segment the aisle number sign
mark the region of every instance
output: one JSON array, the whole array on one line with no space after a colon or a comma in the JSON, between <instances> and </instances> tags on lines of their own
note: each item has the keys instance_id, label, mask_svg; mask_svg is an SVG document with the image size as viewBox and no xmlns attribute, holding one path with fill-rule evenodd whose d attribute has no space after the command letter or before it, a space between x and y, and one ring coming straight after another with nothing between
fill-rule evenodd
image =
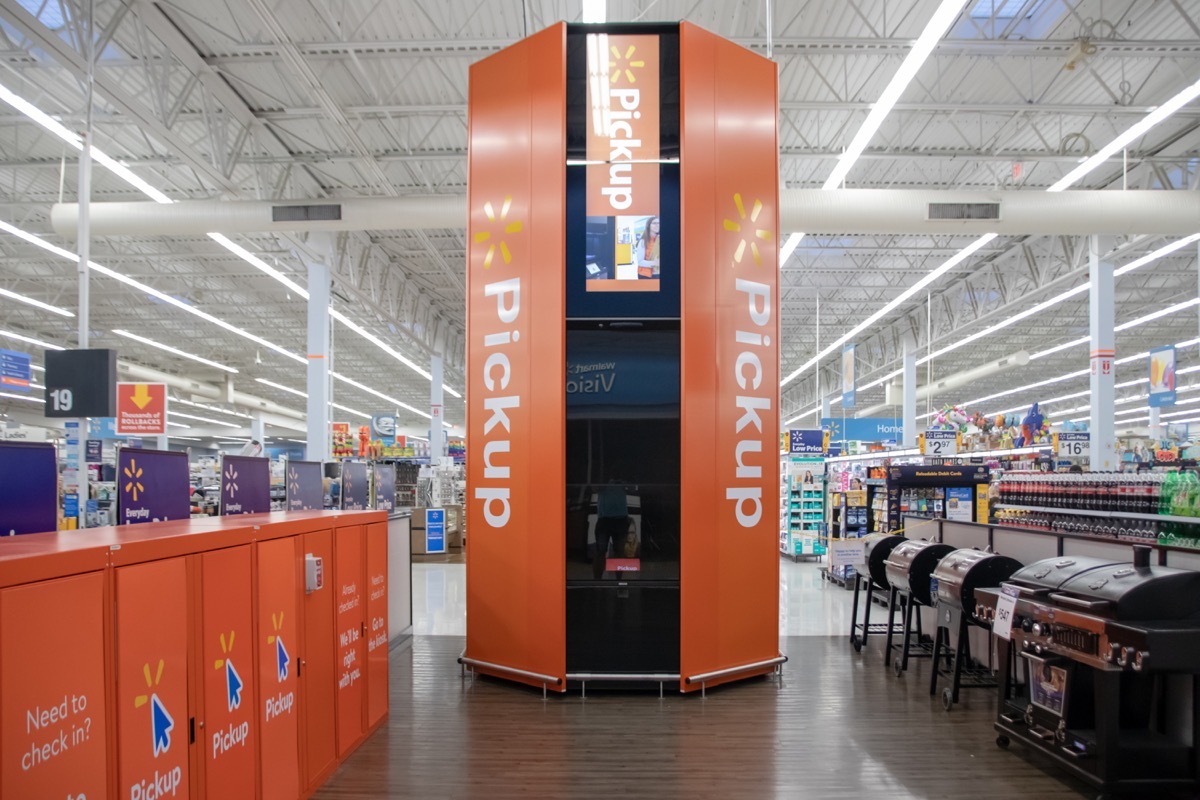
<instances>
[{"instance_id":1,"label":"aisle number sign","mask_svg":"<svg viewBox=\"0 0 1200 800\"><path fill-rule=\"evenodd\" d=\"M1090 444L1090 432L1060 432L1053 435L1053 448L1056 456L1068 458L1079 458L1088 455Z\"/></svg>"},{"instance_id":2,"label":"aisle number sign","mask_svg":"<svg viewBox=\"0 0 1200 800\"><path fill-rule=\"evenodd\" d=\"M117 385L117 404L116 431L120 436L166 435L167 388L165 383L142 383L120 382Z\"/></svg>"},{"instance_id":3,"label":"aisle number sign","mask_svg":"<svg viewBox=\"0 0 1200 800\"><path fill-rule=\"evenodd\" d=\"M958 432L949 430L931 430L925 431L923 455L942 457L956 455L958 451Z\"/></svg>"}]
</instances>

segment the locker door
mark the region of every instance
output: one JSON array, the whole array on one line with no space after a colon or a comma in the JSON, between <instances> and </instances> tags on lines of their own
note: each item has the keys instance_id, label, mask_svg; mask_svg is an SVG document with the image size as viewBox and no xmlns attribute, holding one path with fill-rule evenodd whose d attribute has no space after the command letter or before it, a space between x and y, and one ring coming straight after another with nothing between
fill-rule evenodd
<instances>
[{"instance_id":1,"label":"locker door","mask_svg":"<svg viewBox=\"0 0 1200 800\"><path fill-rule=\"evenodd\" d=\"M366 529L366 587L368 592L366 609L367 625L367 729L373 728L388 712L388 679L389 631L388 604L389 600L387 530L387 523L372 523Z\"/></svg>"},{"instance_id":2,"label":"locker door","mask_svg":"<svg viewBox=\"0 0 1200 800\"><path fill-rule=\"evenodd\" d=\"M304 630L299 678L304 737L304 764L308 787L312 788L332 771L337 757L336 743L335 692L337 678L335 668L335 633L334 616L335 582L332 575L333 551L331 530L302 535L302 558L311 555L322 560L325 586L308 594L303 584L299 588L303 594Z\"/></svg>"},{"instance_id":3,"label":"locker door","mask_svg":"<svg viewBox=\"0 0 1200 800\"><path fill-rule=\"evenodd\" d=\"M335 560L337 624L337 684L338 752L343 758L362 739L364 728L364 692L366 668L365 660L363 583L364 565L363 526L350 526L336 530L335 541Z\"/></svg>"},{"instance_id":4,"label":"locker door","mask_svg":"<svg viewBox=\"0 0 1200 800\"><path fill-rule=\"evenodd\" d=\"M262 700L259 704L259 736L261 756L261 796L263 800L293 800L301 794L299 757L300 733L298 699L299 615L302 586L298 581L297 539L287 538L258 542L256 584L258 621L255 647Z\"/></svg>"}]
</instances>

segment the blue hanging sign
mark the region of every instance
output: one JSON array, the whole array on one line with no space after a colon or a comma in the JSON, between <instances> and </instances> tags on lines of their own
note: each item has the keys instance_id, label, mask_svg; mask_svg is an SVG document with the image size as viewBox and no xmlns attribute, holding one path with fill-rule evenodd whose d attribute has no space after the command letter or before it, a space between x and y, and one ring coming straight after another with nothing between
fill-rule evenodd
<instances>
[{"instance_id":1,"label":"blue hanging sign","mask_svg":"<svg viewBox=\"0 0 1200 800\"><path fill-rule=\"evenodd\" d=\"M32 377L31 369L31 359L29 354L0 348L0 388L9 389L29 390Z\"/></svg>"},{"instance_id":2,"label":"blue hanging sign","mask_svg":"<svg viewBox=\"0 0 1200 800\"><path fill-rule=\"evenodd\" d=\"M446 549L445 538L444 509L426 509L426 553L444 553Z\"/></svg>"}]
</instances>

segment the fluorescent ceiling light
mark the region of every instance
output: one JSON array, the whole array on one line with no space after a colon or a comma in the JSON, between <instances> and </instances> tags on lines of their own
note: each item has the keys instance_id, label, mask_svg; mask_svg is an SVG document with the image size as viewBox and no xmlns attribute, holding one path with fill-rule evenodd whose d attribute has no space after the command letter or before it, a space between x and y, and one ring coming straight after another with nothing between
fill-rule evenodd
<instances>
[{"instance_id":1,"label":"fluorescent ceiling light","mask_svg":"<svg viewBox=\"0 0 1200 800\"><path fill-rule=\"evenodd\" d=\"M186 436L180 435L171 435L168 437L172 440L178 440L193 441L198 442L203 441L201 438L197 437Z\"/></svg>"},{"instance_id":2,"label":"fluorescent ceiling light","mask_svg":"<svg viewBox=\"0 0 1200 800\"><path fill-rule=\"evenodd\" d=\"M186 424L173 421L167 420L166 424L170 427L177 427L179 428L190 429L192 426Z\"/></svg>"},{"instance_id":3,"label":"fluorescent ceiling light","mask_svg":"<svg viewBox=\"0 0 1200 800\"><path fill-rule=\"evenodd\" d=\"M243 429L242 425L220 420L213 419L172 410L168 412L170 417L179 417L237 429Z\"/></svg>"},{"instance_id":4,"label":"fluorescent ceiling light","mask_svg":"<svg viewBox=\"0 0 1200 800\"><path fill-rule=\"evenodd\" d=\"M181 357L185 358L234 374L238 373L237 369L220 363L138 335L116 328L113 333Z\"/></svg>"},{"instance_id":5,"label":"fluorescent ceiling light","mask_svg":"<svg viewBox=\"0 0 1200 800\"><path fill-rule=\"evenodd\" d=\"M585 23L603 23L607 21L606 8L606 4L607 0L582 0L582 14L581 21Z\"/></svg>"},{"instance_id":6,"label":"fluorescent ceiling light","mask_svg":"<svg viewBox=\"0 0 1200 800\"><path fill-rule=\"evenodd\" d=\"M335 409L340 410L363 419L369 420L371 419L371 415L340 404L331 402L330 406Z\"/></svg>"},{"instance_id":7,"label":"fluorescent ceiling light","mask_svg":"<svg viewBox=\"0 0 1200 800\"><path fill-rule=\"evenodd\" d=\"M887 116L945 33L957 19L965 4L965 0L943 0L881 95L872 106L866 119L843 154L822 188L829 189L838 187L843 181Z\"/></svg>"},{"instance_id":8,"label":"fluorescent ceiling light","mask_svg":"<svg viewBox=\"0 0 1200 800\"><path fill-rule=\"evenodd\" d=\"M779 259L779 267L782 268L785 263L793 254L805 235L803 232L796 232L789 235L780 250Z\"/></svg>"},{"instance_id":9,"label":"fluorescent ceiling light","mask_svg":"<svg viewBox=\"0 0 1200 800\"><path fill-rule=\"evenodd\" d=\"M828 346L817 355L785 378L780 385L785 386L815 364L822 358L838 349L848 341L905 302L918 292L967 259L977 251L997 237L995 232L983 235L911 286L894 299Z\"/></svg>"},{"instance_id":10,"label":"fluorescent ceiling light","mask_svg":"<svg viewBox=\"0 0 1200 800\"><path fill-rule=\"evenodd\" d=\"M0 85L0 100L6 102L36 123L77 149L82 150L82 140L80 136L4 86ZM90 151L94 160L155 201L161 204L173 204L174 200L148 183L127 167L109 156L93 144ZM220 233L208 233L209 237L228 250L289 288L306 300L309 296L307 290L261 259ZM365 335L362 328L355 325L334 309L331 304L330 312L358 333L417 371L427 379L431 379L430 375L407 359L401 356L376 337ZM461 394L444 384L442 389L456 398L462 398ZM57 248L61 256L70 252ZM92 262L89 267L96 270L99 266ZM599 0L602 13L604 0ZM114 273L112 277L124 278ZM277 347L261 343L273 349ZM73 259L78 262L77 254Z\"/></svg>"},{"instance_id":11,"label":"fluorescent ceiling light","mask_svg":"<svg viewBox=\"0 0 1200 800\"><path fill-rule=\"evenodd\" d=\"M37 398L5 392L0 392L0 397L25 401L34 403L43 404L45 402L44 398Z\"/></svg>"},{"instance_id":12,"label":"fluorescent ceiling light","mask_svg":"<svg viewBox=\"0 0 1200 800\"><path fill-rule=\"evenodd\" d=\"M75 317L74 313L70 311L35 299L6 289L0 288L0 296L6 297L41 309L56 314L67 317Z\"/></svg>"},{"instance_id":13,"label":"fluorescent ceiling light","mask_svg":"<svg viewBox=\"0 0 1200 800\"><path fill-rule=\"evenodd\" d=\"M1119 277L1180 249L1192 243L1200 241L1200 232L1163 246L1152 252L1114 270L1114 277Z\"/></svg>"},{"instance_id":14,"label":"fluorescent ceiling light","mask_svg":"<svg viewBox=\"0 0 1200 800\"><path fill-rule=\"evenodd\" d=\"M255 381L262 384L303 398L307 398L307 393L266 379L256 378Z\"/></svg>"},{"instance_id":15,"label":"fluorescent ceiling light","mask_svg":"<svg viewBox=\"0 0 1200 800\"><path fill-rule=\"evenodd\" d=\"M1200 80L1197 80L1142 118L1057 182L1046 190L1053 192L1061 192L1098 167L1121 150L1144 135L1152 128L1172 115L1181 108L1200 96Z\"/></svg>"},{"instance_id":16,"label":"fluorescent ceiling light","mask_svg":"<svg viewBox=\"0 0 1200 800\"><path fill-rule=\"evenodd\" d=\"M379 398L397 407L406 409L413 413L428 419L432 419L431 415L397 399L376 390L338 373L330 371L330 375L336 379L342 381L363 391Z\"/></svg>"},{"instance_id":17,"label":"fluorescent ceiling light","mask_svg":"<svg viewBox=\"0 0 1200 800\"><path fill-rule=\"evenodd\" d=\"M62 351L67 348L45 342L38 339L14 332L4 330L0 330L0 336L20 341L40 347L47 350Z\"/></svg>"},{"instance_id":18,"label":"fluorescent ceiling light","mask_svg":"<svg viewBox=\"0 0 1200 800\"><path fill-rule=\"evenodd\" d=\"M788 425L799 420L812 415L820 413L821 407L818 406L813 409L796 416L786 421L783 425Z\"/></svg>"},{"instance_id":19,"label":"fluorescent ceiling light","mask_svg":"<svg viewBox=\"0 0 1200 800\"><path fill-rule=\"evenodd\" d=\"M172 404L178 403L204 410L225 414L246 419L255 419L252 415L241 412L195 402L180 398L171 397L170 401Z\"/></svg>"}]
</instances>

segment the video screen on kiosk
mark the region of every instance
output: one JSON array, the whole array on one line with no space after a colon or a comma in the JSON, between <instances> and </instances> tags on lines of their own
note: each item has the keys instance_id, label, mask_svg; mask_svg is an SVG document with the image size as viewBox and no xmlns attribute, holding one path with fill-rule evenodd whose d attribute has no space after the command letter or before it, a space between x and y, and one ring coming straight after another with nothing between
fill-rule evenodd
<instances>
[{"instance_id":1,"label":"video screen on kiosk","mask_svg":"<svg viewBox=\"0 0 1200 800\"><path fill-rule=\"evenodd\" d=\"M585 261L587 291L658 292L660 288L661 260L661 220L658 214L629 216L587 217L586 225L587 233Z\"/></svg>"}]
</instances>

